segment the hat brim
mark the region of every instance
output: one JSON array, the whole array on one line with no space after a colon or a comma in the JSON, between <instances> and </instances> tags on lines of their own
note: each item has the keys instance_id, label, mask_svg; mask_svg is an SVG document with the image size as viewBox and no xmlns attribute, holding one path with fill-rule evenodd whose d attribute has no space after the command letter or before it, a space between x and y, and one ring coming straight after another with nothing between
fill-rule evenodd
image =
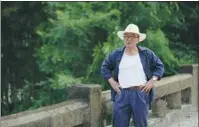
<instances>
[{"instance_id":1,"label":"hat brim","mask_svg":"<svg viewBox=\"0 0 199 127\"><path fill-rule=\"evenodd\" d=\"M135 33L139 35L139 42L140 42L146 39L146 34L142 33ZM126 32L122 31L118 31L117 36L118 34L118 37L122 40L124 40L124 33Z\"/></svg>"}]
</instances>

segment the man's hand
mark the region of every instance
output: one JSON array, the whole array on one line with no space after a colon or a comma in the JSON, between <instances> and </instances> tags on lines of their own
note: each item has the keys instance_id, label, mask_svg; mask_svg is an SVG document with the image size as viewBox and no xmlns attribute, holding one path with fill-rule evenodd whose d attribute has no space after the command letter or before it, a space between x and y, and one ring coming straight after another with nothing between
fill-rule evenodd
<instances>
[{"instance_id":1,"label":"man's hand","mask_svg":"<svg viewBox=\"0 0 199 127\"><path fill-rule=\"evenodd\" d=\"M155 81L151 80L148 81L148 82L143 85L142 85L139 87L143 90L140 92L144 91L148 94L154 85Z\"/></svg>"},{"instance_id":2,"label":"man's hand","mask_svg":"<svg viewBox=\"0 0 199 127\"><path fill-rule=\"evenodd\" d=\"M114 90L120 95L121 94L120 87L121 87L118 82L117 82L112 78L111 78L107 81L109 81L109 83Z\"/></svg>"}]
</instances>

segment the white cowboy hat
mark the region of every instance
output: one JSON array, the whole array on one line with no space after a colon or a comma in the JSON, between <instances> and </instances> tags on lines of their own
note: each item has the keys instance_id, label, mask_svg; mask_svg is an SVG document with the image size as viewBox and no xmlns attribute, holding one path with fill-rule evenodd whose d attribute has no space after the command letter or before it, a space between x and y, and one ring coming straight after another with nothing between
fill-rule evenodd
<instances>
[{"instance_id":1,"label":"white cowboy hat","mask_svg":"<svg viewBox=\"0 0 199 127\"><path fill-rule=\"evenodd\" d=\"M146 38L146 34L142 33L139 32L139 29L137 25L133 24L129 24L126 28L125 31L118 31L117 35L118 35L120 39L124 40L124 33L127 32L131 32L139 35L139 42L144 40Z\"/></svg>"}]
</instances>

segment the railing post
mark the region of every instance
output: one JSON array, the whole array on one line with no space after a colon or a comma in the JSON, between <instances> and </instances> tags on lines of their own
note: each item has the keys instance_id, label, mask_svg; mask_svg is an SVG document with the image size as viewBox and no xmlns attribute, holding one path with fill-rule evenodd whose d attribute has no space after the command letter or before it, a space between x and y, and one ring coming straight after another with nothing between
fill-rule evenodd
<instances>
[{"instance_id":1,"label":"railing post","mask_svg":"<svg viewBox=\"0 0 199 127\"><path fill-rule=\"evenodd\" d=\"M191 100L192 106L196 108L198 111L198 91L199 93L198 88L198 84L199 86L198 81L198 64L193 64L195 65L185 65L181 66L181 72L184 73L191 73L193 76L193 80L191 88Z\"/></svg>"},{"instance_id":2,"label":"railing post","mask_svg":"<svg viewBox=\"0 0 199 127\"><path fill-rule=\"evenodd\" d=\"M69 99L80 99L86 101L88 101L89 107L88 114L88 118L84 124L82 125L85 127L101 127L101 86L99 85L94 85L87 84L83 85L75 85L69 88L68 91L69 95L68 96Z\"/></svg>"}]
</instances>

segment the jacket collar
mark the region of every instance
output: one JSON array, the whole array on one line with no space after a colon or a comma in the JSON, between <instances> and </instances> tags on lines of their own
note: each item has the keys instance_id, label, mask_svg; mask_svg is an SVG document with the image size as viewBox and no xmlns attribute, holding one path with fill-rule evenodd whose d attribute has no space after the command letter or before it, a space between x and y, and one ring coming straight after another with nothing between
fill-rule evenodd
<instances>
[{"instance_id":1,"label":"jacket collar","mask_svg":"<svg viewBox=\"0 0 199 127\"><path fill-rule=\"evenodd\" d=\"M140 46L137 45L139 51L142 51L140 52L147 50L147 48Z\"/></svg>"}]
</instances>

